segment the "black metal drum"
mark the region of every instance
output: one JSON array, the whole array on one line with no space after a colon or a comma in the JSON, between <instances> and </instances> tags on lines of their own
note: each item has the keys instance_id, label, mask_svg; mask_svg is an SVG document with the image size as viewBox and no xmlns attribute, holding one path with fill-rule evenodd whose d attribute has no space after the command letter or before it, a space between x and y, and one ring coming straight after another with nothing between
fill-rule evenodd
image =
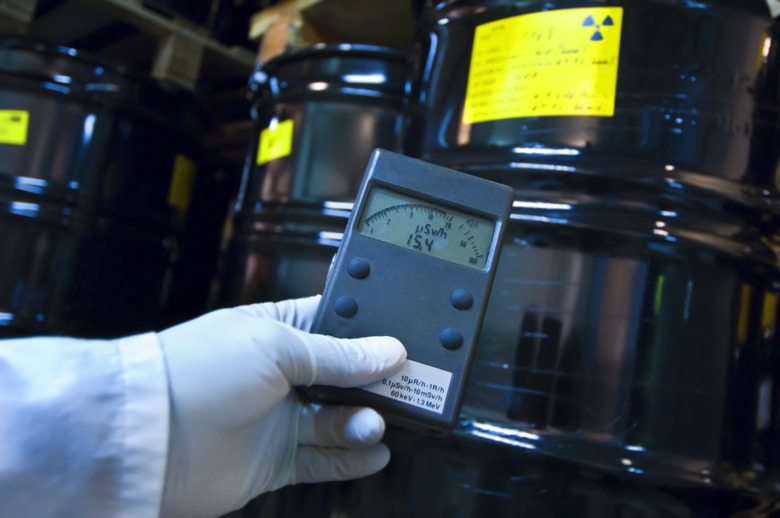
<instances>
[{"instance_id":1,"label":"black metal drum","mask_svg":"<svg viewBox=\"0 0 780 518\"><path fill-rule=\"evenodd\" d=\"M333 253L342 234L371 152L378 147L397 151L400 145L400 130L409 68L407 54L400 51L361 45L324 45L313 48L291 51L259 66L252 82L255 98L252 115L256 122L257 131L249 150L234 220L234 234L229 247L218 305L230 305L311 295L321 291Z\"/></svg>"},{"instance_id":2,"label":"black metal drum","mask_svg":"<svg viewBox=\"0 0 780 518\"><path fill-rule=\"evenodd\" d=\"M465 167L519 163L584 167L616 180L653 181L688 173L684 183L725 191L741 184L756 190L774 189L775 166L779 153L776 143L777 61L774 29L765 0L714 0L702 3L626 0L597 3L577 0L513 1L448 0L423 10L405 151L427 160ZM565 169L549 170L550 181L574 176ZM564 187L549 183L549 190Z\"/></svg>"},{"instance_id":3,"label":"black metal drum","mask_svg":"<svg viewBox=\"0 0 780 518\"><path fill-rule=\"evenodd\" d=\"M73 49L48 46L12 39L0 40L0 242L5 251L0 258L0 331L4 336L50 333L96 336L111 336L150 329L164 322L168 278L176 255L179 218L194 174L193 163L182 154L189 150L188 140L175 124L181 103L177 95L114 64L82 54Z\"/></svg>"},{"instance_id":4,"label":"black metal drum","mask_svg":"<svg viewBox=\"0 0 780 518\"><path fill-rule=\"evenodd\" d=\"M663 484L777 492L780 451L780 353L776 328L780 262L777 233L780 210L776 173L779 163L778 32L764 1L712 2L613 1L609 4L561 0L552 2L446 1L422 10L424 33L413 91L406 144L408 154L516 187L516 200L461 418L458 435L574 461L631 478Z\"/></svg>"}]
</instances>

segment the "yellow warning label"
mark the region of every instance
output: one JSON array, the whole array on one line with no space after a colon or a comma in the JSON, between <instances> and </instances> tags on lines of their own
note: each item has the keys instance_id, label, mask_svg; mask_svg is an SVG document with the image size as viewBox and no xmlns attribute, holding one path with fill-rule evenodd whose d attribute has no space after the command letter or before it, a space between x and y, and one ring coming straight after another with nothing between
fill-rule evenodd
<instances>
[{"instance_id":1,"label":"yellow warning label","mask_svg":"<svg viewBox=\"0 0 780 518\"><path fill-rule=\"evenodd\" d=\"M292 149L293 131L293 120L286 120L267 127L261 131L257 157L256 161L257 165L261 165L272 160L284 157L290 155Z\"/></svg>"},{"instance_id":2,"label":"yellow warning label","mask_svg":"<svg viewBox=\"0 0 780 518\"><path fill-rule=\"evenodd\" d=\"M575 115L590 116L612 116L614 112L623 9L619 7L596 7L558 10L521 15L484 24L476 27L462 122L467 124L494 120L523 117Z\"/></svg>"},{"instance_id":3,"label":"yellow warning label","mask_svg":"<svg viewBox=\"0 0 780 518\"><path fill-rule=\"evenodd\" d=\"M168 197L168 204L178 211L181 220L183 220L189 208L195 178L197 169L196 164L189 158L178 153L175 158L174 165Z\"/></svg>"},{"instance_id":4,"label":"yellow warning label","mask_svg":"<svg viewBox=\"0 0 780 518\"><path fill-rule=\"evenodd\" d=\"M762 320L762 328L765 330L770 331L774 330L778 304L778 299L777 295L770 293L765 293Z\"/></svg>"},{"instance_id":5,"label":"yellow warning label","mask_svg":"<svg viewBox=\"0 0 780 518\"><path fill-rule=\"evenodd\" d=\"M29 112L21 110L0 110L0 144L24 145L27 141L29 118Z\"/></svg>"}]
</instances>

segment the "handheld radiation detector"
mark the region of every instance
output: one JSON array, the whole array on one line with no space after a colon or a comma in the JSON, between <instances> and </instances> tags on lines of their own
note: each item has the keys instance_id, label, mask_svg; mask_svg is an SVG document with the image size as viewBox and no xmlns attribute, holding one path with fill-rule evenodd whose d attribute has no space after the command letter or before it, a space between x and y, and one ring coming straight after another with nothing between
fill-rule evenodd
<instances>
[{"instance_id":1,"label":"handheld radiation detector","mask_svg":"<svg viewBox=\"0 0 780 518\"><path fill-rule=\"evenodd\" d=\"M491 287L513 199L513 189L503 185L384 150L375 150L371 157L342 241L334 260L311 331L346 338L386 335L399 339L407 349L408 359L400 369L376 383L356 389L314 387L307 392L313 399L371 406L392 421L400 421L437 429L452 429L456 423Z\"/></svg>"}]
</instances>

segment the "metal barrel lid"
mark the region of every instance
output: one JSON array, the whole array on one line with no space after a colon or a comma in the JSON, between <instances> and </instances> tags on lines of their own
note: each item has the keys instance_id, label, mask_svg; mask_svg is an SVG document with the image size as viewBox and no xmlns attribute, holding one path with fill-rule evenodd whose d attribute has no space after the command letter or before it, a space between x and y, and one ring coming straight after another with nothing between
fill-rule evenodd
<instances>
[{"instance_id":1,"label":"metal barrel lid","mask_svg":"<svg viewBox=\"0 0 780 518\"><path fill-rule=\"evenodd\" d=\"M412 0L413 8L416 13L434 10L446 10L458 7L480 7L511 6L520 9L527 9L534 6L545 5L545 10L554 9L563 9L575 6L581 8L583 3L579 0L559 0L554 2L554 6L550 6L551 2L539 0L535 1L521 0ZM716 6L733 7L759 14L769 14L769 8L765 0L709 0L706 4L697 5L697 9L707 5ZM656 3L670 3L668 2L660 2L656 0Z\"/></svg>"},{"instance_id":2,"label":"metal barrel lid","mask_svg":"<svg viewBox=\"0 0 780 518\"><path fill-rule=\"evenodd\" d=\"M339 93L347 95L384 96L403 96L408 78L410 58L406 52L400 50L377 46L349 44L330 45L323 44L308 48L291 50L257 66L255 72L250 80L250 88L256 93L268 87L275 94L280 92Z\"/></svg>"},{"instance_id":3,"label":"metal barrel lid","mask_svg":"<svg viewBox=\"0 0 780 518\"><path fill-rule=\"evenodd\" d=\"M166 83L155 80L141 72L114 61L70 47L43 43L28 38L16 37L0 37L0 92L4 89L22 89L26 91L45 91L53 95L62 95L78 97L101 103L133 110L147 108L150 113L167 112L177 105L173 100L179 90Z\"/></svg>"}]
</instances>

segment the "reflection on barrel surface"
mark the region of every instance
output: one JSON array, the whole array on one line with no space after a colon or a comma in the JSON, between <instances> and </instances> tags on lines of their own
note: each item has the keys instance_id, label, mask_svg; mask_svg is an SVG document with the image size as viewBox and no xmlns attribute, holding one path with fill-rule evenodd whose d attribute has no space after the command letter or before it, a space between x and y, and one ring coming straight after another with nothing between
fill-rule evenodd
<instances>
[{"instance_id":1,"label":"reflection on barrel surface","mask_svg":"<svg viewBox=\"0 0 780 518\"><path fill-rule=\"evenodd\" d=\"M627 193L611 210L600 204L590 215L584 199L569 195L568 203L518 202L504 247L462 413L465 433L491 440L510 438L518 429L532 434L528 449L650 477L728 487L749 485L777 468L777 365L776 330L778 271L772 224L756 233L756 225L730 212L678 205L674 211L658 209ZM608 228L600 223L606 219L614 222Z\"/></svg>"},{"instance_id":2,"label":"reflection on barrel surface","mask_svg":"<svg viewBox=\"0 0 780 518\"><path fill-rule=\"evenodd\" d=\"M388 468L373 476L350 482L300 485L281 489L258 498L229 518L274 518L280 516L304 516L310 518L324 518L336 516L390 518L404 517L417 518L432 516L451 518L493 517L498 518L534 517L557 518L625 517L634 518L717 518L731 516L754 518L770 516L779 509L771 497L746 494L725 494L711 488L672 487L649 484L637 477L627 479L583 466L526 453L522 448L506 448L508 442L526 440L516 435L505 443L480 441L473 437L428 437L390 428L386 440L393 454Z\"/></svg>"}]
</instances>

